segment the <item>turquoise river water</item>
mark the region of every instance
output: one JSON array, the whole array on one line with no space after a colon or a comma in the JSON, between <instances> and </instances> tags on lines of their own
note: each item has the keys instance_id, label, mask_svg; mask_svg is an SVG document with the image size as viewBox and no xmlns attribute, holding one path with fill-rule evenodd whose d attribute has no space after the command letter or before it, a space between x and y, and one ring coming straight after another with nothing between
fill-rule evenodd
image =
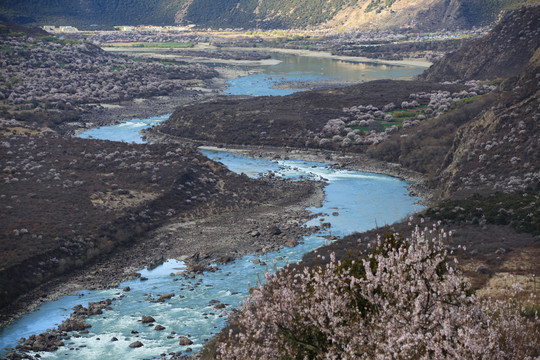
<instances>
[{"instance_id":1,"label":"turquoise river water","mask_svg":"<svg viewBox=\"0 0 540 360\"><path fill-rule=\"evenodd\" d=\"M229 88L224 93L233 95L274 96L280 96L292 94L296 90L273 88L281 83L294 82L316 82L323 81L338 82L342 81L349 82L361 82L387 78L398 79L407 79L417 75L424 71L426 67L392 63L383 63L372 61L344 60L330 57L301 55L278 52L269 52L272 58L281 62L276 65L261 66L262 72L228 81Z\"/></svg>"},{"instance_id":2,"label":"turquoise river water","mask_svg":"<svg viewBox=\"0 0 540 360\"><path fill-rule=\"evenodd\" d=\"M152 270L142 269L141 273L148 281L133 280L123 283L116 289L85 291L50 302L42 304L39 309L20 318L8 327L0 330L0 349L15 345L18 339L42 332L53 327L69 316L74 305L116 297L122 293L126 296L112 303L112 309L87 320L92 326L87 334L68 340L65 346L52 353L38 353L44 359L128 359L161 358L160 354L187 350L187 346L179 346L178 335L188 336L194 343L188 347L196 351L225 325L226 315L224 311L214 309L208 302L216 299L231 306L237 306L248 293L249 287L257 284L257 279L263 277L265 271L274 271L274 259L278 269L288 263L299 261L304 254L326 244L325 235L331 234L339 237L357 231L365 231L378 225L392 223L422 208L416 204L419 199L408 195L407 182L388 176L332 168L323 163L294 160L271 161L266 159L252 159L230 153L202 150L208 157L218 159L233 171L255 177L271 170L281 176L294 179L301 176L316 179L326 178L324 207L308 209L316 213L324 214L310 221L306 225L319 224L322 218L331 223L330 228L305 238L298 246L259 256L249 255L223 266L216 272L202 274L187 280L179 274L185 266L182 262L172 259ZM143 142L138 134L142 128L151 126L168 118L168 114L147 119L136 119L117 125L94 129L82 134L81 137L133 142ZM137 321L144 315L154 316L157 324L164 326L166 330L158 331ZM149 296L155 299L157 294L176 293L173 298L162 303L148 301ZM254 95L266 94L273 82L269 79ZM253 260L257 257L272 265L268 267L254 264ZM138 340L145 345L139 348L129 348L129 344ZM256 75L270 79L276 75L270 72ZM128 285L132 291L124 293L120 290ZM230 89L238 89L233 81ZM251 82L252 78L237 81ZM115 336L119 341L110 341ZM312 74L302 74L308 77Z\"/></svg>"}]
</instances>

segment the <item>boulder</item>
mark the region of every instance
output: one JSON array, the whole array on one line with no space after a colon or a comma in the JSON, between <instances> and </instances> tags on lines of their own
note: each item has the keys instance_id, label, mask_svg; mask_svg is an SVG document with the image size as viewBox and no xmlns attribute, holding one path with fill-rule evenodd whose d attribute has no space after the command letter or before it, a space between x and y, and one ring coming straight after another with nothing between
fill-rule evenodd
<instances>
[{"instance_id":1,"label":"boulder","mask_svg":"<svg viewBox=\"0 0 540 360\"><path fill-rule=\"evenodd\" d=\"M285 246L290 247L295 247L298 243L299 242L295 239L289 239L285 242Z\"/></svg>"},{"instance_id":2,"label":"boulder","mask_svg":"<svg viewBox=\"0 0 540 360\"><path fill-rule=\"evenodd\" d=\"M164 302L166 300L170 299L176 295L173 293L167 293L169 294L164 294L160 296L160 298L156 301L160 302Z\"/></svg>"},{"instance_id":3,"label":"boulder","mask_svg":"<svg viewBox=\"0 0 540 360\"><path fill-rule=\"evenodd\" d=\"M179 345L184 346L193 344L193 341L192 341L188 338L184 336L180 336L179 341Z\"/></svg>"},{"instance_id":4,"label":"boulder","mask_svg":"<svg viewBox=\"0 0 540 360\"><path fill-rule=\"evenodd\" d=\"M59 330L68 332L73 331L81 331L87 328L91 327L91 325L87 323L83 320L73 319L66 319L58 328Z\"/></svg>"},{"instance_id":5,"label":"boulder","mask_svg":"<svg viewBox=\"0 0 540 360\"><path fill-rule=\"evenodd\" d=\"M153 317L149 316L143 316L142 319L142 323L144 324L148 323L152 323L156 321L155 320Z\"/></svg>"},{"instance_id":6,"label":"boulder","mask_svg":"<svg viewBox=\"0 0 540 360\"><path fill-rule=\"evenodd\" d=\"M282 232L280 228L274 225L272 226L270 226L267 231L268 234L273 236L280 235Z\"/></svg>"},{"instance_id":7,"label":"boulder","mask_svg":"<svg viewBox=\"0 0 540 360\"><path fill-rule=\"evenodd\" d=\"M131 348L138 348L144 346L142 342L138 341L132 343L128 346Z\"/></svg>"}]
</instances>

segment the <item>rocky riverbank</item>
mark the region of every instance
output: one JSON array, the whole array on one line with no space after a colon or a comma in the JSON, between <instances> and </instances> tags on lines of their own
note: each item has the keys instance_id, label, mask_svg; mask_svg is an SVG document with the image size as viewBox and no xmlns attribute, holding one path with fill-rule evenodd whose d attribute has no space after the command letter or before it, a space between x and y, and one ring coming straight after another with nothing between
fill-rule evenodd
<instances>
[{"instance_id":1,"label":"rocky riverbank","mask_svg":"<svg viewBox=\"0 0 540 360\"><path fill-rule=\"evenodd\" d=\"M109 256L100 259L90 266L60 277L43 285L19 299L19 307L11 316L3 318L2 327L14 318L37 308L40 304L83 289L101 289L118 287L120 282L140 277L139 270L146 267L152 268L167 259L177 259L187 263L187 274L216 270L216 266L208 266L212 263L223 264L249 253L263 253L267 251L274 251L285 246L295 246L303 236L316 231L319 227L307 227L302 225L314 215L304 209L308 207L320 205L324 197L321 183L313 189L312 183L292 184L295 189L289 196L278 198L263 205L248 207L233 211L228 211L187 222L172 222L151 232L134 246L122 247ZM66 324L62 324L58 330L53 330L30 339L25 339L17 349L21 351L28 350L52 351L63 345L62 341L66 339L66 331L77 330L84 330L84 327L65 328L69 325L84 325L84 319L94 313L82 312L80 308L75 310ZM279 180L268 180L278 187L291 188L291 182ZM37 342L39 349L30 348Z\"/></svg>"},{"instance_id":2,"label":"rocky riverbank","mask_svg":"<svg viewBox=\"0 0 540 360\"><path fill-rule=\"evenodd\" d=\"M411 183L408 188L411 195L423 198L422 202L428 204L434 195L434 189L428 185L428 180L426 175L407 168L396 163L392 163L371 158L365 154L321 149L306 149L287 147L225 144L206 141L195 141L190 139L167 135L157 131L149 131L143 130L145 140L150 143L173 143L197 145L202 149L225 151L253 158L264 158L278 160L294 159L299 160L322 162L326 162L335 167L340 168L387 175L402 179Z\"/></svg>"},{"instance_id":3,"label":"rocky riverbank","mask_svg":"<svg viewBox=\"0 0 540 360\"><path fill-rule=\"evenodd\" d=\"M178 107L210 99L218 95L227 87L226 82L237 77L249 75L248 71L243 70L228 66L223 66L214 68L218 75L217 77L205 80L193 80L186 83L186 88L166 95L143 98L137 98L129 100L110 103L100 103L94 104L90 110L83 112L78 120L61 124L57 130L63 134L68 135L77 135L92 128L103 126L116 124L133 119L143 119L158 115L173 113Z\"/></svg>"},{"instance_id":4,"label":"rocky riverbank","mask_svg":"<svg viewBox=\"0 0 540 360\"><path fill-rule=\"evenodd\" d=\"M36 133L15 123L6 122L1 129L3 139L1 149L5 179L2 183L2 198L11 199L4 207L2 222L2 252L7 255L1 258L2 320L8 322L12 315L26 310L28 301L54 293L52 284L68 281L62 275L80 268L83 279L88 276L87 267L124 248L131 249L138 255L138 246L150 246L143 257L122 255L115 271L104 272L109 281L96 280L96 285L88 284L98 277L105 265L99 265L86 280L80 279L76 281L87 289L116 284L124 272L119 270L129 264L139 269L152 262L164 258L193 257L192 262L205 264L204 259L211 261L223 261L236 255L227 253L227 246L212 238L207 245L203 241L186 246L187 240L154 240L160 233L150 233L170 224L184 224L178 227L197 228L201 219L217 219L213 226L220 228L230 226L232 217L239 213L238 222L249 214L260 212L286 214L278 209L306 201L316 193L312 183L303 183L274 180L259 181L231 173L218 163L212 162L193 149L171 145L140 145L87 140ZM250 224L250 232L259 231L259 235L245 237L246 249L236 243L241 254L284 244L290 239L302 237L301 223L288 224L289 217L272 218L280 229L281 238L264 236L270 224L261 220ZM157 246L168 241L178 244L177 250ZM184 239L199 239L200 230L195 231ZM36 291L14 301L16 297L37 287ZM192 246L208 247L206 252ZM77 286L61 293L81 289ZM293 211L290 217L302 216ZM221 230L215 236L222 236L225 231ZM317 197L324 196L319 189Z\"/></svg>"},{"instance_id":5,"label":"rocky riverbank","mask_svg":"<svg viewBox=\"0 0 540 360\"><path fill-rule=\"evenodd\" d=\"M428 203L432 197L434 190L427 185L427 179L425 175L403 167L399 164L386 162L371 158L364 154L349 153L326 150L283 148L266 146L262 147L250 146L228 146L225 148L209 146L202 146L201 149L218 150L235 153L254 158L265 158L279 160L293 159L306 161L325 162L336 168L346 169L392 176L402 179L411 183L408 188L410 195L422 198L422 203Z\"/></svg>"}]
</instances>

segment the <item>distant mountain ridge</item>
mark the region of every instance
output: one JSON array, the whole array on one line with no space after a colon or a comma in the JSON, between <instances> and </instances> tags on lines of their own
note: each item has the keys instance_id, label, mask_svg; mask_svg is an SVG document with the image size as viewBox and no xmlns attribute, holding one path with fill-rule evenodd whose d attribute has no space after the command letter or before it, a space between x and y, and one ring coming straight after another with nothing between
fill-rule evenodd
<instances>
[{"instance_id":1,"label":"distant mountain ridge","mask_svg":"<svg viewBox=\"0 0 540 360\"><path fill-rule=\"evenodd\" d=\"M407 26L416 27L421 30L432 30L460 28L467 28L492 24L506 11L518 8L523 4L539 3L540 0L144 0L140 1L126 0L3 0L0 6L0 21L11 21L24 24L89 26L93 24L102 25L138 25L142 24L157 25L194 24L203 27L224 28L265 29L282 28L328 27L338 29L386 29Z\"/></svg>"}]
</instances>

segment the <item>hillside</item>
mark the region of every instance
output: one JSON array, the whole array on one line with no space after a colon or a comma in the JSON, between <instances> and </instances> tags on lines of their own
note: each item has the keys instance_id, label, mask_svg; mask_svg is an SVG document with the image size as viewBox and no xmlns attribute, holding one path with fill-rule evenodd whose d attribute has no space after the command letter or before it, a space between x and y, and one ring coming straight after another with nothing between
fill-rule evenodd
<instances>
[{"instance_id":1,"label":"hillside","mask_svg":"<svg viewBox=\"0 0 540 360\"><path fill-rule=\"evenodd\" d=\"M4 0L0 6L0 21L12 21L20 23L47 25L74 25L78 27L146 24L161 25L185 24L190 23L203 27L226 28L299 28L322 26L339 29L386 29L401 28L406 24L414 24L418 30L434 30L450 28L467 28L492 24L503 13L527 3L538 3L538 0L413 0L268 0L264 1L252 0L149 0L136 2L127 0L88 0L84 1L50 0L45 1L29 0Z\"/></svg>"},{"instance_id":2,"label":"hillside","mask_svg":"<svg viewBox=\"0 0 540 360\"><path fill-rule=\"evenodd\" d=\"M540 63L538 24L540 16L540 5L522 9L513 13L485 37L467 45L455 53L446 56L419 77L430 80L468 80L472 78L487 78L506 77L495 92L479 97L432 121L421 124L418 128L400 135L396 135L368 151L373 157L401 164L426 173L432 177L442 197L454 196L465 197L474 193L488 194L497 191L516 191L538 183L538 137L537 108L538 90L537 75ZM502 46L512 56L507 56L499 50Z\"/></svg>"},{"instance_id":3,"label":"hillside","mask_svg":"<svg viewBox=\"0 0 540 360\"><path fill-rule=\"evenodd\" d=\"M444 185L444 194L449 195L458 192L470 193L471 191L489 193L496 191L506 192L524 188L540 181L538 157L540 150L538 144L538 136L540 129L538 122L538 101L540 93L537 76L540 70L540 49L537 48L534 56L524 69L515 76L506 80L501 84L499 96L493 107L489 109L459 129L454 139L454 143L442 165L439 182Z\"/></svg>"},{"instance_id":4,"label":"hillside","mask_svg":"<svg viewBox=\"0 0 540 360\"><path fill-rule=\"evenodd\" d=\"M97 103L129 100L139 97L149 98L154 96L177 94L196 80L204 81L217 76L217 72L206 66L198 64L184 64L176 62L160 62L111 54L88 42L58 39L39 29L0 24L0 117L19 120L29 124L34 122L42 126L52 127L56 130L67 122L80 120L81 114L95 108Z\"/></svg>"},{"instance_id":5,"label":"hillside","mask_svg":"<svg viewBox=\"0 0 540 360\"><path fill-rule=\"evenodd\" d=\"M537 106L538 88L536 77L538 70L538 20L540 16L540 5L523 8L512 13L485 37L444 58L420 77L431 81L399 81L383 80L364 83L345 88L298 93L283 97L260 97L245 99L214 99L207 102L178 108L168 121L149 131L154 135L166 134L204 142L216 143L283 146L336 150L365 153L374 158L400 164L404 167L423 173L431 179L433 187L439 189L441 197L458 196L465 197L475 193L487 194L497 191L521 190L538 182ZM453 84L443 84L433 81L430 74L437 74L438 64L455 64L452 58L460 59L462 72L456 70L443 80L451 80ZM482 73L481 79L508 78L503 81L471 81ZM510 55L493 56L503 46Z\"/></svg>"},{"instance_id":6,"label":"hillside","mask_svg":"<svg viewBox=\"0 0 540 360\"><path fill-rule=\"evenodd\" d=\"M472 28L474 26L487 26L496 22L503 13L517 8L523 4L530 3L535 3L539 1L497 0L416 0L411 1L403 0L368 0L354 2L354 4L341 10L327 25L331 27L340 28L375 29L391 29L402 28L406 25L412 26L421 31L431 31L443 29Z\"/></svg>"},{"instance_id":7,"label":"hillside","mask_svg":"<svg viewBox=\"0 0 540 360\"><path fill-rule=\"evenodd\" d=\"M174 18L176 13L182 10L188 1L184 0L149 0L141 1L119 0L90 0L80 1L58 0L4 0L0 6L0 21L11 21L23 24L54 25L71 25L75 26L102 25L121 25L138 24L169 25L174 24Z\"/></svg>"},{"instance_id":8,"label":"hillside","mask_svg":"<svg viewBox=\"0 0 540 360\"><path fill-rule=\"evenodd\" d=\"M458 51L450 54L437 62L419 77L419 79L432 81L478 80L505 78L513 74L527 64L540 44L540 6L524 8L509 15L504 19L485 37L471 41Z\"/></svg>"}]
</instances>

